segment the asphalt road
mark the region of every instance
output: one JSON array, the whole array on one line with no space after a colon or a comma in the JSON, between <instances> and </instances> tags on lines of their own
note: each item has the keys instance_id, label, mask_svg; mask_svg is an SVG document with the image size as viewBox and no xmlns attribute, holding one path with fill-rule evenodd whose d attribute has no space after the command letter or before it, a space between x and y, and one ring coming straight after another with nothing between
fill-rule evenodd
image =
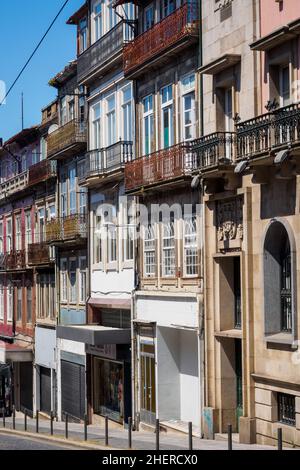
<instances>
[{"instance_id":1,"label":"asphalt road","mask_svg":"<svg viewBox=\"0 0 300 470\"><path fill-rule=\"evenodd\" d=\"M3 434L0 433L0 450L74 450L74 447L70 447L48 442L40 441L35 439Z\"/></svg>"}]
</instances>

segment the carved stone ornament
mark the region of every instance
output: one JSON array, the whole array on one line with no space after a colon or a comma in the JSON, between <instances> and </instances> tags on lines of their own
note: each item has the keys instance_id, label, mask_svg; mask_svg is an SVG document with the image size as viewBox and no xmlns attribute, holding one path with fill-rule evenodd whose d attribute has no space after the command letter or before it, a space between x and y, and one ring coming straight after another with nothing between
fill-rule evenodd
<instances>
[{"instance_id":1,"label":"carved stone ornament","mask_svg":"<svg viewBox=\"0 0 300 470\"><path fill-rule=\"evenodd\" d=\"M222 241L233 240L237 239L242 240L243 238L243 203L242 198L238 198L225 201L218 201L217 206L217 225L218 241Z\"/></svg>"}]
</instances>

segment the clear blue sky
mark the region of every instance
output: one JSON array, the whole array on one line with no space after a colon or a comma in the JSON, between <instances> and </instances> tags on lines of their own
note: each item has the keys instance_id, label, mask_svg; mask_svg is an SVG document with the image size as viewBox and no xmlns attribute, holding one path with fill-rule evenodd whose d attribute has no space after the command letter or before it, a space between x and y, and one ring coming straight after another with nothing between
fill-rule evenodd
<instances>
[{"instance_id":1,"label":"clear blue sky","mask_svg":"<svg viewBox=\"0 0 300 470\"><path fill-rule=\"evenodd\" d=\"M37 53L15 87L7 99L6 104L0 107L0 136L6 140L21 129L21 92L24 91L24 123L25 127L39 123L41 118L41 109L55 98L56 90L48 86L48 80L58 72L71 60L76 57L76 35L75 26L65 24L67 19L83 4L85 0L70 0ZM4 81L8 88L59 10L65 0L0 0L0 16L1 20L0 35L0 80Z\"/></svg>"}]
</instances>

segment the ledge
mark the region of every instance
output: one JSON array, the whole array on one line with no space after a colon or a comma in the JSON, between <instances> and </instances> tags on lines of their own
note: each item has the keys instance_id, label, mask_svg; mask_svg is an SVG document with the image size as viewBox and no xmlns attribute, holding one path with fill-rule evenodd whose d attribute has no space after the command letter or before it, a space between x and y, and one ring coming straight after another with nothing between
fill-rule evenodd
<instances>
[{"instance_id":1,"label":"ledge","mask_svg":"<svg viewBox=\"0 0 300 470\"><path fill-rule=\"evenodd\" d=\"M230 67L235 65L241 62L241 55L235 54L226 54L219 58L218 58L211 62L202 66L198 69L201 74L215 75Z\"/></svg>"},{"instance_id":2,"label":"ledge","mask_svg":"<svg viewBox=\"0 0 300 470\"><path fill-rule=\"evenodd\" d=\"M265 343L273 343L277 344L288 345L292 347L292 349L298 349L298 345L293 346L294 340L293 336L292 334L284 333L277 333L275 334L265 335L264 339Z\"/></svg>"},{"instance_id":3,"label":"ledge","mask_svg":"<svg viewBox=\"0 0 300 470\"><path fill-rule=\"evenodd\" d=\"M296 37L300 32L300 19L298 19L273 31L269 34L259 39L251 44L250 45L251 50L258 51L267 51L286 42L287 41Z\"/></svg>"},{"instance_id":4,"label":"ledge","mask_svg":"<svg viewBox=\"0 0 300 470\"><path fill-rule=\"evenodd\" d=\"M229 330L226 330L218 332L215 332L214 335L215 337L232 338L242 339L242 330L240 329L233 329Z\"/></svg>"}]
</instances>

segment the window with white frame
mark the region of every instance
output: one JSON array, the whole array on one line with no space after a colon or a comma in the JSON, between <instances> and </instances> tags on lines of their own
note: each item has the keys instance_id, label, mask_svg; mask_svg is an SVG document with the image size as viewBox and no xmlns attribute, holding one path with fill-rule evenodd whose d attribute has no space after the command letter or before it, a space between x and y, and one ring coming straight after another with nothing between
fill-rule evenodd
<instances>
[{"instance_id":1,"label":"window with white frame","mask_svg":"<svg viewBox=\"0 0 300 470\"><path fill-rule=\"evenodd\" d=\"M6 252L11 252L12 248L12 220L10 219L8 219L6 225Z\"/></svg>"},{"instance_id":2,"label":"window with white frame","mask_svg":"<svg viewBox=\"0 0 300 470\"><path fill-rule=\"evenodd\" d=\"M94 216L94 226L95 224L94 231L94 262L98 264L103 262L103 254L102 239L101 234L103 229L102 226L102 217L96 214Z\"/></svg>"},{"instance_id":3,"label":"window with white frame","mask_svg":"<svg viewBox=\"0 0 300 470\"><path fill-rule=\"evenodd\" d=\"M60 123L62 126L67 123L67 101L66 97L63 97L60 101Z\"/></svg>"},{"instance_id":4,"label":"window with white frame","mask_svg":"<svg viewBox=\"0 0 300 470\"><path fill-rule=\"evenodd\" d=\"M94 2L92 14L92 36L93 42L95 42L101 38L103 34L103 0Z\"/></svg>"},{"instance_id":5,"label":"window with white frame","mask_svg":"<svg viewBox=\"0 0 300 470\"><path fill-rule=\"evenodd\" d=\"M47 211L47 220L50 221L54 219L55 219L56 215L56 209L55 204L49 204Z\"/></svg>"},{"instance_id":6,"label":"window with white frame","mask_svg":"<svg viewBox=\"0 0 300 470\"><path fill-rule=\"evenodd\" d=\"M22 246L22 241L21 224L21 217L22 216L18 215L15 220L16 238L16 250L21 250Z\"/></svg>"},{"instance_id":7,"label":"window with white frame","mask_svg":"<svg viewBox=\"0 0 300 470\"><path fill-rule=\"evenodd\" d=\"M69 168L69 201L70 199L69 213L72 215L76 213L76 194L77 196L76 187L76 170L75 166L73 166Z\"/></svg>"},{"instance_id":8,"label":"window with white frame","mask_svg":"<svg viewBox=\"0 0 300 470\"><path fill-rule=\"evenodd\" d=\"M123 7L123 8L125 12L125 16L126 20L133 20L135 19L134 4L132 3L126 3ZM133 30L132 25L127 22L125 24L125 40L128 41L132 40L133 38Z\"/></svg>"},{"instance_id":9,"label":"window with white frame","mask_svg":"<svg viewBox=\"0 0 300 470\"><path fill-rule=\"evenodd\" d=\"M63 302L67 302L68 298L68 290L67 292L68 286L67 278L68 274L68 268L67 259L63 258L62 258L60 262L60 269L61 289L61 301Z\"/></svg>"},{"instance_id":10,"label":"window with white frame","mask_svg":"<svg viewBox=\"0 0 300 470\"><path fill-rule=\"evenodd\" d=\"M42 208L38 210L38 218L37 237L37 242L42 243L44 242L45 238L45 210L46 209Z\"/></svg>"},{"instance_id":11,"label":"window with white frame","mask_svg":"<svg viewBox=\"0 0 300 470\"><path fill-rule=\"evenodd\" d=\"M113 0L109 0L107 4L107 25L108 31L112 29L117 23L117 16L115 10L113 6Z\"/></svg>"},{"instance_id":12,"label":"window with white frame","mask_svg":"<svg viewBox=\"0 0 300 470\"><path fill-rule=\"evenodd\" d=\"M169 85L162 88L160 93L161 99L161 147L164 149L169 147L173 145L173 98L172 85Z\"/></svg>"},{"instance_id":13,"label":"window with white frame","mask_svg":"<svg viewBox=\"0 0 300 470\"><path fill-rule=\"evenodd\" d=\"M132 118L133 120L132 113L132 96L131 85L128 85L127 87L122 90L122 104L123 126L123 137L125 141L133 141L132 128Z\"/></svg>"},{"instance_id":14,"label":"window with white frame","mask_svg":"<svg viewBox=\"0 0 300 470\"><path fill-rule=\"evenodd\" d=\"M191 216L183 219L184 229L184 275L188 277L191 276L198 276L198 264L199 266L198 257L197 232L197 221L196 216Z\"/></svg>"},{"instance_id":15,"label":"window with white frame","mask_svg":"<svg viewBox=\"0 0 300 470\"><path fill-rule=\"evenodd\" d=\"M87 18L84 18L80 20L79 25L79 54L80 54L86 50L87 46Z\"/></svg>"},{"instance_id":16,"label":"window with white frame","mask_svg":"<svg viewBox=\"0 0 300 470\"><path fill-rule=\"evenodd\" d=\"M88 196L87 189L82 187L80 188L79 197L79 213L82 214L86 214L87 208L87 194Z\"/></svg>"},{"instance_id":17,"label":"window with white frame","mask_svg":"<svg viewBox=\"0 0 300 470\"><path fill-rule=\"evenodd\" d=\"M153 95L149 95L143 99L143 140L142 138L143 144L143 155L147 155L154 151L154 123L153 100Z\"/></svg>"},{"instance_id":18,"label":"window with white frame","mask_svg":"<svg viewBox=\"0 0 300 470\"><path fill-rule=\"evenodd\" d=\"M117 227L113 224L107 226L107 262L109 263L113 263L117 261Z\"/></svg>"},{"instance_id":19,"label":"window with white frame","mask_svg":"<svg viewBox=\"0 0 300 470\"><path fill-rule=\"evenodd\" d=\"M175 243L175 226L174 221L162 222L162 277L174 277L175 275L176 264Z\"/></svg>"},{"instance_id":20,"label":"window with white frame","mask_svg":"<svg viewBox=\"0 0 300 470\"><path fill-rule=\"evenodd\" d=\"M69 261L69 299L70 303L76 303L77 301L77 291L76 287L77 279L77 262L76 258L70 258Z\"/></svg>"},{"instance_id":21,"label":"window with white frame","mask_svg":"<svg viewBox=\"0 0 300 470\"><path fill-rule=\"evenodd\" d=\"M40 140L41 157L41 161L42 160L46 159L47 155L47 142L45 138L43 136Z\"/></svg>"},{"instance_id":22,"label":"window with white frame","mask_svg":"<svg viewBox=\"0 0 300 470\"><path fill-rule=\"evenodd\" d=\"M107 146L109 146L115 143L116 141L116 112L115 105L116 107L115 98L115 94L113 94L106 99L107 111L106 115L107 129Z\"/></svg>"},{"instance_id":23,"label":"window with white frame","mask_svg":"<svg viewBox=\"0 0 300 470\"><path fill-rule=\"evenodd\" d=\"M0 321L3 321L4 317L4 287L2 283L0 285Z\"/></svg>"},{"instance_id":24,"label":"window with white frame","mask_svg":"<svg viewBox=\"0 0 300 470\"><path fill-rule=\"evenodd\" d=\"M134 225L135 219L133 210L134 206L134 202L128 198L128 203L126 206L126 213L124 214L125 220L125 225L123 242L124 250L124 262L128 261L132 261L134 258L134 235L135 229Z\"/></svg>"},{"instance_id":25,"label":"window with white frame","mask_svg":"<svg viewBox=\"0 0 300 470\"><path fill-rule=\"evenodd\" d=\"M195 75L191 73L191 75L184 77L181 82L182 102L182 141L189 141L195 138Z\"/></svg>"},{"instance_id":26,"label":"window with white frame","mask_svg":"<svg viewBox=\"0 0 300 470\"><path fill-rule=\"evenodd\" d=\"M9 282L8 281L7 288L7 320L8 322L12 322L13 318L13 287L11 283Z\"/></svg>"},{"instance_id":27,"label":"window with white frame","mask_svg":"<svg viewBox=\"0 0 300 470\"><path fill-rule=\"evenodd\" d=\"M55 275L54 273L50 273L49 276L49 315L50 319L54 320L55 318L55 311L56 313L55 304L56 301L55 296Z\"/></svg>"},{"instance_id":28,"label":"window with white frame","mask_svg":"<svg viewBox=\"0 0 300 470\"><path fill-rule=\"evenodd\" d=\"M19 286L17 289L17 322L21 322L22 320L22 287Z\"/></svg>"},{"instance_id":29,"label":"window with white frame","mask_svg":"<svg viewBox=\"0 0 300 470\"><path fill-rule=\"evenodd\" d=\"M28 245L32 243L32 237L31 216L31 212L29 211L25 213L25 243L27 248L28 246Z\"/></svg>"},{"instance_id":30,"label":"window with white frame","mask_svg":"<svg viewBox=\"0 0 300 470\"><path fill-rule=\"evenodd\" d=\"M92 117L91 134L92 139L91 143L91 147L93 150L100 149L102 145L101 132L101 106L99 102L92 107L92 111L91 113Z\"/></svg>"},{"instance_id":31,"label":"window with white frame","mask_svg":"<svg viewBox=\"0 0 300 470\"><path fill-rule=\"evenodd\" d=\"M290 69L288 63L287 65L280 68L279 78L280 94L280 106L284 107L290 104L290 97L291 99L290 92L291 89L290 84Z\"/></svg>"},{"instance_id":32,"label":"window with white frame","mask_svg":"<svg viewBox=\"0 0 300 470\"><path fill-rule=\"evenodd\" d=\"M28 285L26 291L26 296L27 309L26 307L27 317L26 321L28 324L32 323L32 286L30 285Z\"/></svg>"},{"instance_id":33,"label":"window with white frame","mask_svg":"<svg viewBox=\"0 0 300 470\"><path fill-rule=\"evenodd\" d=\"M155 229L153 224L149 224L148 226L144 228L144 273L145 277L155 276L156 272L156 248Z\"/></svg>"},{"instance_id":34,"label":"window with white frame","mask_svg":"<svg viewBox=\"0 0 300 470\"><path fill-rule=\"evenodd\" d=\"M85 303L86 299L86 257L80 257L79 260L79 302L81 303Z\"/></svg>"},{"instance_id":35,"label":"window with white frame","mask_svg":"<svg viewBox=\"0 0 300 470\"><path fill-rule=\"evenodd\" d=\"M37 288L38 318L43 319L55 319L55 277L54 273L40 273L37 278ZM27 315L30 307L32 292L27 290ZM28 317L27 318L27 322L29 322Z\"/></svg>"},{"instance_id":36,"label":"window with white frame","mask_svg":"<svg viewBox=\"0 0 300 470\"><path fill-rule=\"evenodd\" d=\"M60 202L61 200L60 206L62 218L67 216L67 178L66 174L63 174L61 180L61 187Z\"/></svg>"}]
</instances>

